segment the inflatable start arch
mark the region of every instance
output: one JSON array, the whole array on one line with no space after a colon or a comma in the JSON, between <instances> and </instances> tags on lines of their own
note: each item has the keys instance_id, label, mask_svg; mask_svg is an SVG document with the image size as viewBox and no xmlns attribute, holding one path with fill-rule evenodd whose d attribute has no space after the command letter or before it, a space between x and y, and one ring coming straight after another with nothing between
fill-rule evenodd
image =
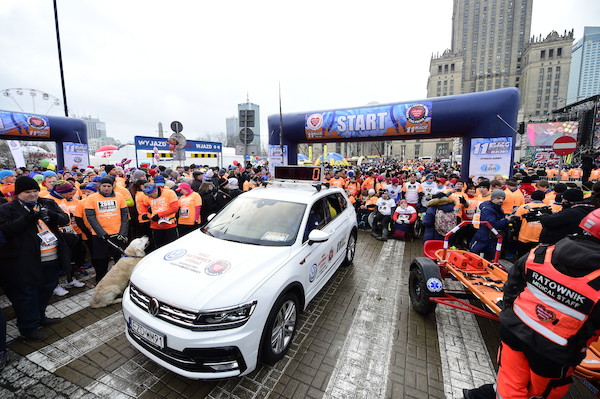
<instances>
[{"instance_id":1,"label":"inflatable start arch","mask_svg":"<svg viewBox=\"0 0 600 399\"><path fill-rule=\"evenodd\" d=\"M297 165L297 146L301 143L318 143L404 140L459 137L463 137L462 162L462 178L466 177L470 174L478 176L509 175L514 155L515 137L519 104L519 91L515 87L484 92L434 98L408 102L342 109L270 115L268 121L270 135L269 142L270 146L284 145L287 150L287 165ZM280 117L282 121L282 144L279 140Z\"/></svg>"},{"instance_id":2,"label":"inflatable start arch","mask_svg":"<svg viewBox=\"0 0 600 399\"><path fill-rule=\"evenodd\" d=\"M87 127L81 119L4 111L0 111L0 139L11 140L36 141L43 141L56 142L57 167L62 170L67 160L69 169L74 164L85 167L89 164L89 157L87 153Z\"/></svg>"}]
</instances>

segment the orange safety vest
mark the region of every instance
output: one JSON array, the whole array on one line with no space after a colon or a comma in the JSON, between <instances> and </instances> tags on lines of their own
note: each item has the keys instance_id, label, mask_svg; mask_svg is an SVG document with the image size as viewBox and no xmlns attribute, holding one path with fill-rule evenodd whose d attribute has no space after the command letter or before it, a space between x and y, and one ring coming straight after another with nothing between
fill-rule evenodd
<instances>
[{"instance_id":1,"label":"orange safety vest","mask_svg":"<svg viewBox=\"0 0 600 399\"><path fill-rule=\"evenodd\" d=\"M530 252L525 265L526 287L514 301L513 309L518 318L535 332L556 344L563 347L567 346L570 338L578 333L588 319L589 315L600 300L597 289L591 287L588 283L600 276L600 269L582 277L574 277L566 275L556 270L550 261L555 246L546 247L543 263L535 263L536 252L541 246Z\"/></svg>"}]
</instances>

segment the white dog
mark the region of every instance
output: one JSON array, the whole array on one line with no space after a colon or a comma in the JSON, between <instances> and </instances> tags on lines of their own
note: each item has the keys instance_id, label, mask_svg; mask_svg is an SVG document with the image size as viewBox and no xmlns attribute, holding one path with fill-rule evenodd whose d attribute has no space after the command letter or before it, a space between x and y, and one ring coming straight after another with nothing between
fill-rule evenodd
<instances>
[{"instance_id":1,"label":"white dog","mask_svg":"<svg viewBox=\"0 0 600 399\"><path fill-rule=\"evenodd\" d=\"M90 301L90 308L98 308L121 302L123 293L129 282L132 273L136 265L145 255L145 249L149 241L149 237L143 236L143 237L135 239L130 243L124 252L124 256L119 259L117 263L113 266L97 285Z\"/></svg>"}]
</instances>

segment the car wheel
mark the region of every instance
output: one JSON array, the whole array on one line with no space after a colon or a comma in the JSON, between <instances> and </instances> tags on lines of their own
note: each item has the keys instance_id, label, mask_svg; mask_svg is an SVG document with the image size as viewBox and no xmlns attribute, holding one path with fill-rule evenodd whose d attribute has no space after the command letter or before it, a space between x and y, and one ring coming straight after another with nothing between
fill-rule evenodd
<instances>
[{"instance_id":1,"label":"car wheel","mask_svg":"<svg viewBox=\"0 0 600 399\"><path fill-rule=\"evenodd\" d=\"M263 362L269 365L273 365L278 361L283 358L290 346L296 331L296 327L298 310L298 298L292 293L287 293L279 298L271 310L266 322L261 351Z\"/></svg>"},{"instance_id":2,"label":"car wheel","mask_svg":"<svg viewBox=\"0 0 600 399\"><path fill-rule=\"evenodd\" d=\"M410 271L409 280L409 295L412 307L418 314L426 315L432 312L436 308L437 303L430 300L426 283L426 281L421 269L417 267Z\"/></svg>"},{"instance_id":3,"label":"car wheel","mask_svg":"<svg viewBox=\"0 0 600 399\"><path fill-rule=\"evenodd\" d=\"M355 232L351 232L349 239L347 244L345 257L342 266L350 266L352 263L355 255L356 245L356 234Z\"/></svg>"}]
</instances>

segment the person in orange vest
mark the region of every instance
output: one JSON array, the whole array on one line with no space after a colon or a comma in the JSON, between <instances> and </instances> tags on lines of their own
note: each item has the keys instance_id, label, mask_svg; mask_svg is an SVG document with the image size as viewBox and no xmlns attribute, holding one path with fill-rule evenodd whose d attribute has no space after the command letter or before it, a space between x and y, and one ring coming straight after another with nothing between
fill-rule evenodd
<instances>
[{"instance_id":1,"label":"person in orange vest","mask_svg":"<svg viewBox=\"0 0 600 399\"><path fill-rule=\"evenodd\" d=\"M8 202L12 202L14 195L14 184L16 180L16 175L14 171L8 170L2 170L0 173L0 190Z\"/></svg>"},{"instance_id":2,"label":"person in orange vest","mask_svg":"<svg viewBox=\"0 0 600 399\"><path fill-rule=\"evenodd\" d=\"M370 171L366 173L366 177L367 176L362 183L361 187L361 191L366 189L367 191L375 188L375 180L372 176L372 171L371 173Z\"/></svg>"},{"instance_id":3,"label":"person in orange vest","mask_svg":"<svg viewBox=\"0 0 600 399\"><path fill-rule=\"evenodd\" d=\"M350 179L346 184L346 188L352 195L353 196L357 196L360 192L360 184L356 181L356 177L353 171L348 172Z\"/></svg>"},{"instance_id":4,"label":"person in orange vest","mask_svg":"<svg viewBox=\"0 0 600 399\"><path fill-rule=\"evenodd\" d=\"M176 195L173 190L163 188L158 186L154 183L145 183L143 189L145 195L138 207L143 220L150 220L150 227L155 248L159 248L175 240L179 237L177 229L177 225L175 217L179 207L179 203Z\"/></svg>"},{"instance_id":5,"label":"person in orange vest","mask_svg":"<svg viewBox=\"0 0 600 399\"><path fill-rule=\"evenodd\" d=\"M54 293L59 296L64 296L69 292L64 288L82 288L85 284L77 280L74 276L74 270L78 269L83 266L84 260L84 250L80 235L81 231L77 225L75 219L75 214L79 201L75 196L76 191L73 185L63 180L58 180L47 198L53 199L64 212L70 216L70 224L60 227L61 232L70 249L71 255L71 259L74 264L73 268L70 267L66 270L67 282L64 287L59 285L55 288Z\"/></svg>"},{"instance_id":6,"label":"person in orange vest","mask_svg":"<svg viewBox=\"0 0 600 399\"><path fill-rule=\"evenodd\" d=\"M519 230L518 239L517 256L520 257L527 253L539 243L539 239L542 229L542 225L539 218L525 216L537 208L548 206L543 202L545 195L543 191L537 190L531 194L532 202L519 206L514 215L521 218L521 225ZM551 213L550 209L547 210Z\"/></svg>"},{"instance_id":7,"label":"person in orange vest","mask_svg":"<svg viewBox=\"0 0 600 399\"><path fill-rule=\"evenodd\" d=\"M175 191L180 192L182 194L179 200L179 207L178 230L180 237L185 235L197 229L200 223L200 211L202 203L202 199L197 191L196 193L188 183L180 183L178 187Z\"/></svg>"},{"instance_id":8,"label":"person in orange vest","mask_svg":"<svg viewBox=\"0 0 600 399\"><path fill-rule=\"evenodd\" d=\"M564 238L554 245L539 245L517 261L509 272L508 279L503 288L504 294L500 307L500 333L499 366L496 391L491 383L475 389L462 391L465 399L490 398L541 398L556 399L561 398L568 392L574 368L584 359L588 345L597 340L600 334L600 299L598 283L600 276L600 209L596 209L581 220L580 226L584 233Z\"/></svg>"},{"instance_id":9,"label":"person in orange vest","mask_svg":"<svg viewBox=\"0 0 600 399\"><path fill-rule=\"evenodd\" d=\"M58 177L56 173L52 171L48 170L42 174L43 179L41 183L40 192L40 197L47 197L49 194L49 192L52 188L58 179Z\"/></svg>"},{"instance_id":10,"label":"person in orange vest","mask_svg":"<svg viewBox=\"0 0 600 399\"><path fill-rule=\"evenodd\" d=\"M506 179L506 187L504 190L506 197L505 201L502 207L503 211L507 214L511 214L515 212L517 208L525 203L524 194L519 190L517 181L514 179Z\"/></svg>"},{"instance_id":11,"label":"person in orange vest","mask_svg":"<svg viewBox=\"0 0 600 399\"><path fill-rule=\"evenodd\" d=\"M333 186L335 186L340 188L344 188L345 184L345 180L343 176L343 170L339 170L338 172L337 170L335 177L331 178L328 182Z\"/></svg>"},{"instance_id":12,"label":"person in orange vest","mask_svg":"<svg viewBox=\"0 0 600 399\"><path fill-rule=\"evenodd\" d=\"M121 194L115 192L113 188L115 182L110 176L106 176L99 180L98 192L91 195L85 200L85 215L91 228L92 238L92 264L96 272L96 281L97 283L107 274L110 257L116 262L121 257L127 243L128 223L128 208L124 198Z\"/></svg>"}]
</instances>

